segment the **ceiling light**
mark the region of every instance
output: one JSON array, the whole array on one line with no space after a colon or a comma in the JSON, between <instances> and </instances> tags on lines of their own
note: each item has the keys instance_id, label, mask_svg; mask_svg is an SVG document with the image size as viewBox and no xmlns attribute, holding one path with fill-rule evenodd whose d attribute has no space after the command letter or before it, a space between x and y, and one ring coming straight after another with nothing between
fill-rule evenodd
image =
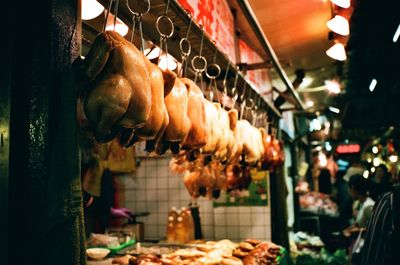
<instances>
[{"instance_id":1,"label":"ceiling light","mask_svg":"<svg viewBox=\"0 0 400 265\"><path fill-rule=\"evenodd\" d=\"M380 151L379 150L377 146L373 146L372 148L372 152L375 154L376 154Z\"/></svg>"},{"instance_id":2,"label":"ceiling light","mask_svg":"<svg viewBox=\"0 0 400 265\"><path fill-rule=\"evenodd\" d=\"M127 25L118 18L117 17L116 23L114 28L114 16L113 14L109 14L107 21L106 31L114 31L118 32L121 36L125 36L128 33L129 29Z\"/></svg>"},{"instance_id":3,"label":"ceiling light","mask_svg":"<svg viewBox=\"0 0 400 265\"><path fill-rule=\"evenodd\" d=\"M341 43L336 43L326 51L326 54L330 57L334 59L339 61L343 61L347 59L346 52L343 44Z\"/></svg>"},{"instance_id":4,"label":"ceiling light","mask_svg":"<svg viewBox=\"0 0 400 265\"><path fill-rule=\"evenodd\" d=\"M373 92L377 84L377 80L376 79L372 79L370 84L369 87L370 92Z\"/></svg>"},{"instance_id":5,"label":"ceiling light","mask_svg":"<svg viewBox=\"0 0 400 265\"><path fill-rule=\"evenodd\" d=\"M327 152L328 150L328 152L332 150L332 144L331 146L330 142L325 142L325 148Z\"/></svg>"},{"instance_id":6,"label":"ceiling light","mask_svg":"<svg viewBox=\"0 0 400 265\"><path fill-rule=\"evenodd\" d=\"M331 112L338 114L340 113L340 109L335 107L330 106L329 109Z\"/></svg>"},{"instance_id":7,"label":"ceiling light","mask_svg":"<svg viewBox=\"0 0 400 265\"><path fill-rule=\"evenodd\" d=\"M172 71L176 69L177 68L177 64L175 60L171 55L163 53L160 57L160 59L158 65L160 69L164 70L168 69Z\"/></svg>"},{"instance_id":8,"label":"ceiling light","mask_svg":"<svg viewBox=\"0 0 400 265\"><path fill-rule=\"evenodd\" d=\"M389 161L393 163L396 163L398 160L398 156L396 155L390 155L389 157Z\"/></svg>"},{"instance_id":9,"label":"ceiling light","mask_svg":"<svg viewBox=\"0 0 400 265\"><path fill-rule=\"evenodd\" d=\"M349 24L347 20L347 19L342 16L338 15L335 16L335 17L328 21L327 20L327 25L329 29L338 34L345 36L349 35Z\"/></svg>"},{"instance_id":10,"label":"ceiling light","mask_svg":"<svg viewBox=\"0 0 400 265\"><path fill-rule=\"evenodd\" d=\"M332 3L340 7L345 8L349 8L350 6L350 0L331 0Z\"/></svg>"},{"instance_id":11,"label":"ceiling light","mask_svg":"<svg viewBox=\"0 0 400 265\"><path fill-rule=\"evenodd\" d=\"M374 158L373 161L373 165L374 167L378 167L379 166L381 161L380 160L379 158Z\"/></svg>"},{"instance_id":12,"label":"ceiling light","mask_svg":"<svg viewBox=\"0 0 400 265\"><path fill-rule=\"evenodd\" d=\"M306 103L306 105L309 109L310 108L314 106L314 102L312 100L308 100Z\"/></svg>"},{"instance_id":13,"label":"ceiling light","mask_svg":"<svg viewBox=\"0 0 400 265\"><path fill-rule=\"evenodd\" d=\"M313 131L318 131L322 129L322 125L320 121L317 119L313 119L310 124L310 130Z\"/></svg>"},{"instance_id":14,"label":"ceiling light","mask_svg":"<svg viewBox=\"0 0 400 265\"><path fill-rule=\"evenodd\" d=\"M392 40L394 41L392 42L397 42L398 39L400 35L400 24L399 24L395 33Z\"/></svg>"},{"instance_id":15,"label":"ceiling light","mask_svg":"<svg viewBox=\"0 0 400 265\"><path fill-rule=\"evenodd\" d=\"M340 83L338 81L334 80L325 80L325 86L328 91L335 94L339 94L341 92Z\"/></svg>"},{"instance_id":16,"label":"ceiling light","mask_svg":"<svg viewBox=\"0 0 400 265\"><path fill-rule=\"evenodd\" d=\"M155 59L156 58L160 56L160 48L158 47L152 47L154 48L149 48L145 50L144 49L144 53L149 60Z\"/></svg>"},{"instance_id":17,"label":"ceiling light","mask_svg":"<svg viewBox=\"0 0 400 265\"><path fill-rule=\"evenodd\" d=\"M98 1L94 0L82 0L82 4L81 11L82 20L90 20L95 18L101 14L104 10L104 6L99 3Z\"/></svg>"},{"instance_id":18,"label":"ceiling light","mask_svg":"<svg viewBox=\"0 0 400 265\"><path fill-rule=\"evenodd\" d=\"M304 88L308 87L312 83L314 79L310 77L304 77L300 85L299 84L299 88Z\"/></svg>"},{"instance_id":19,"label":"ceiling light","mask_svg":"<svg viewBox=\"0 0 400 265\"><path fill-rule=\"evenodd\" d=\"M328 163L327 160L326 155L324 153L320 153L318 156L319 164L321 167L326 167Z\"/></svg>"},{"instance_id":20,"label":"ceiling light","mask_svg":"<svg viewBox=\"0 0 400 265\"><path fill-rule=\"evenodd\" d=\"M375 167L372 167L371 170L372 173L374 173L376 169Z\"/></svg>"},{"instance_id":21,"label":"ceiling light","mask_svg":"<svg viewBox=\"0 0 400 265\"><path fill-rule=\"evenodd\" d=\"M363 173L363 177L366 179L367 179L369 175L369 171L367 170L366 169Z\"/></svg>"}]
</instances>

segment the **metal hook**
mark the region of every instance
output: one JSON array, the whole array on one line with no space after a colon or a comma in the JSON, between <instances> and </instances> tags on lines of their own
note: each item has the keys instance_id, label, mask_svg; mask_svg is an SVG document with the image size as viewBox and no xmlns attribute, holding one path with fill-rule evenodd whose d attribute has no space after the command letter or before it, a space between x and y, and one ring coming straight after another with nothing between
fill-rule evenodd
<instances>
[{"instance_id":1,"label":"metal hook","mask_svg":"<svg viewBox=\"0 0 400 265\"><path fill-rule=\"evenodd\" d=\"M114 22L113 20L114 32L115 30L117 20L118 8L119 4L119 0L110 0L108 6L105 19L103 26L103 31L101 32L105 32L105 30L107 25L108 19L110 13L111 7L112 9L112 5L115 1L114 8Z\"/></svg>"},{"instance_id":2,"label":"metal hook","mask_svg":"<svg viewBox=\"0 0 400 265\"><path fill-rule=\"evenodd\" d=\"M161 37L162 38L167 39L171 37L173 35L174 31L174 25L171 19L166 15L161 15L163 16L159 16L156 21L156 27L158 32ZM167 20L164 22L169 22L168 23L170 27L170 31L164 32L163 33L160 27L160 24L162 20ZM164 23L162 24L166 25Z\"/></svg>"},{"instance_id":3,"label":"metal hook","mask_svg":"<svg viewBox=\"0 0 400 265\"><path fill-rule=\"evenodd\" d=\"M216 79L220 75L221 71L221 69L219 65L215 63L213 63L208 65L206 71L205 70L205 74L210 80L210 87L209 89L212 96L213 94L213 90L215 90L216 95L217 93L217 99L219 103L220 101L220 97L218 91ZM209 99L212 101L213 101L213 96Z\"/></svg>"},{"instance_id":4,"label":"metal hook","mask_svg":"<svg viewBox=\"0 0 400 265\"><path fill-rule=\"evenodd\" d=\"M164 16L167 16L167 13L169 8L170 0L168 0L167 3Z\"/></svg>"},{"instance_id":5,"label":"metal hook","mask_svg":"<svg viewBox=\"0 0 400 265\"><path fill-rule=\"evenodd\" d=\"M194 83L195 82L196 84L197 80L197 79L200 75L201 87L201 88L204 93L202 72L204 72L207 66L207 60L202 56L204 37L204 32L203 27L204 26L200 25L200 29L202 30L202 35L201 39L199 55L193 57L192 62L191 60L193 70L196 72ZM201 66L201 62L203 62L203 67L196 67L195 61L197 60L200 62L200 66Z\"/></svg>"},{"instance_id":6,"label":"metal hook","mask_svg":"<svg viewBox=\"0 0 400 265\"><path fill-rule=\"evenodd\" d=\"M186 34L186 36L180 40L179 45L181 53L181 62L182 60L181 68L179 72L181 77L183 77L186 75L187 63L188 60L187 60L191 52L191 46L190 42L188 38L189 36L190 30L192 23L192 17L189 11L186 11L190 19L189 25ZM185 47L186 45L186 49Z\"/></svg>"},{"instance_id":7,"label":"metal hook","mask_svg":"<svg viewBox=\"0 0 400 265\"><path fill-rule=\"evenodd\" d=\"M141 39L141 45L140 49L143 54L144 51L144 42L142 26L142 16L150 11L151 3L150 5L150 0L146 0L147 4L147 6L145 10L141 12L140 10L136 11L129 5L129 0L126 0L126 5L129 11L132 15L132 31L130 41L133 42L134 35L135 33L136 23L138 24L140 37Z\"/></svg>"}]
</instances>

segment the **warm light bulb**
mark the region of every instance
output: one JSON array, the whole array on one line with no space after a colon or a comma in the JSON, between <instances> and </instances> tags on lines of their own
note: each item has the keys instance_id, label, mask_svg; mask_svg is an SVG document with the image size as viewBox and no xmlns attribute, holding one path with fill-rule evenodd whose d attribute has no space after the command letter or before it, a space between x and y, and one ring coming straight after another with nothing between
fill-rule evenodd
<instances>
[{"instance_id":1,"label":"warm light bulb","mask_svg":"<svg viewBox=\"0 0 400 265\"><path fill-rule=\"evenodd\" d=\"M106 31L114 31L118 32L121 36L125 36L128 33L129 29L127 25L118 18L117 18L115 26L115 29L114 26L114 16L113 14L109 14L107 21Z\"/></svg>"},{"instance_id":2,"label":"warm light bulb","mask_svg":"<svg viewBox=\"0 0 400 265\"><path fill-rule=\"evenodd\" d=\"M158 47L154 47L156 48L150 48L145 50L144 53L149 60L151 60L156 58L160 56L160 48Z\"/></svg>"},{"instance_id":3,"label":"warm light bulb","mask_svg":"<svg viewBox=\"0 0 400 265\"><path fill-rule=\"evenodd\" d=\"M177 68L177 64L173 57L170 55L169 55L164 54L160 56L160 59L158 65L160 69L164 70L168 69L172 71L176 69Z\"/></svg>"},{"instance_id":4,"label":"warm light bulb","mask_svg":"<svg viewBox=\"0 0 400 265\"><path fill-rule=\"evenodd\" d=\"M373 161L373 165L374 167L378 167L380 164L381 163L379 158L374 158Z\"/></svg>"},{"instance_id":5,"label":"warm light bulb","mask_svg":"<svg viewBox=\"0 0 400 265\"><path fill-rule=\"evenodd\" d=\"M377 146L373 146L372 148L372 152L375 154L377 154L379 150Z\"/></svg>"},{"instance_id":6,"label":"warm light bulb","mask_svg":"<svg viewBox=\"0 0 400 265\"><path fill-rule=\"evenodd\" d=\"M338 15L335 16L335 17L328 21L327 20L327 25L329 29L338 34L345 36L349 35L349 24L347 20L347 19L342 16Z\"/></svg>"},{"instance_id":7,"label":"warm light bulb","mask_svg":"<svg viewBox=\"0 0 400 265\"><path fill-rule=\"evenodd\" d=\"M320 153L318 157L319 161L319 165L322 167L326 167L328 163L327 160L326 155L324 153Z\"/></svg>"},{"instance_id":8,"label":"warm light bulb","mask_svg":"<svg viewBox=\"0 0 400 265\"><path fill-rule=\"evenodd\" d=\"M82 15L82 20L90 20L95 18L101 14L104 10L104 7L98 1L94 0L82 0L82 4L81 11L82 9L81 17Z\"/></svg>"},{"instance_id":9,"label":"warm light bulb","mask_svg":"<svg viewBox=\"0 0 400 265\"><path fill-rule=\"evenodd\" d=\"M308 100L306 103L306 105L309 109L310 108L314 106L314 102L312 100Z\"/></svg>"},{"instance_id":10,"label":"warm light bulb","mask_svg":"<svg viewBox=\"0 0 400 265\"><path fill-rule=\"evenodd\" d=\"M367 179L369 176L369 171L367 170L366 169L363 173L363 177Z\"/></svg>"},{"instance_id":11,"label":"warm light bulb","mask_svg":"<svg viewBox=\"0 0 400 265\"><path fill-rule=\"evenodd\" d=\"M340 7L345 8L349 8L350 6L350 0L331 0L331 2Z\"/></svg>"},{"instance_id":12,"label":"warm light bulb","mask_svg":"<svg viewBox=\"0 0 400 265\"><path fill-rule=\"evenodd\" d=\"M326 54L330 57L334 59L339 61L343 61L347 59L347 57L345 49L343 44L341 43L336 43L326 51Z\"/></svg>"},{"instance_id":13,"label":"warm light bulb","mask_svg":"<svg viewBox=\"0 0 400 265\"><path fill-rule=\"evenodd\" d=\"M398 156L396 155L390 155L389 158L390 162L395 163L398 161Z\"/></svg>"},{"instance_id":14,"label":"warm light bulb","mask_svg":"<svg viewBox=\"0 0 400 265\"><path fill-rule=\"evenodd\" d=\"M325 80L325 86L328 91L334 94L339 94L341 92L340 83L338 81L334 80Z\"/></svg>"},{"instance_id":15,"label":"warm light bulb","mask_svg":"<svg viewBox=\"0 0 400 265\"><path fill-rule=\"evenodd\" d=\"M372 167L371 170L372 173L374 173L376 169L375 167Z\"/></svg>"}]
</instances>

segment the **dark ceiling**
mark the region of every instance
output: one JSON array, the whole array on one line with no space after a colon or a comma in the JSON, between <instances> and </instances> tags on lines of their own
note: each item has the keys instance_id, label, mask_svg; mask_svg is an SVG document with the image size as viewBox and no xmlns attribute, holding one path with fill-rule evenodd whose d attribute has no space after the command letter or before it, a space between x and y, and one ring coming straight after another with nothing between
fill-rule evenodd
<instances>
[{"instance_id":1,"label":"dark ceiling","mask_svg":"<svg viewBox=\"0 0 400 265\"><path fill-rule=\"evenodd\" d=\"M348 64L346 94L339 100L344 107L343 128L373 128L386 127L391 125L400 126L400 39L395 44L392 40L395 32L400 22L400 2L397 0L378 1L374 0L359 0L352 3L355 8L350 23L350 38L347 45L348 57ZM373 92L368 91L372 79L377 79L377 84Z\"/></svg>"}]
</instances>

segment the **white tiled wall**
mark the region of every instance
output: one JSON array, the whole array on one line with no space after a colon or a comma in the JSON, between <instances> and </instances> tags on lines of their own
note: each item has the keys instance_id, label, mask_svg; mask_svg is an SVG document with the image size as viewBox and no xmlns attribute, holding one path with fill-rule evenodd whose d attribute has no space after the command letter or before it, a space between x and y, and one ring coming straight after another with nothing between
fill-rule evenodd
<instances>
[{"instance_id":1,"label":"white tiled wall","mask_svg":"<svg viewBox=\"0 0 400 265\"><path fill-rule=\"evenodd\" d=\"M145 239L165 239L166 231L167 215L169 210L172 206L181 207L186 206L192 201L186 189L180 176L174 176L169 170L169 157L154 158L148 157L146 158L141 158L140 165L137 169L136 173L132 175L120 177L119 181L123 190L125 201L124 206L138 212L145 211L150 212L150 216L138 218L139 221L145 222ZM214 208L211 201L202 198L198 200L200 208L200 215L203 234L206 240L215 240L227 238L237 241L247 238L254 238L267 240L271 238L270 212L270 207L220 207Z\"/></svg>"}]
</instances>

